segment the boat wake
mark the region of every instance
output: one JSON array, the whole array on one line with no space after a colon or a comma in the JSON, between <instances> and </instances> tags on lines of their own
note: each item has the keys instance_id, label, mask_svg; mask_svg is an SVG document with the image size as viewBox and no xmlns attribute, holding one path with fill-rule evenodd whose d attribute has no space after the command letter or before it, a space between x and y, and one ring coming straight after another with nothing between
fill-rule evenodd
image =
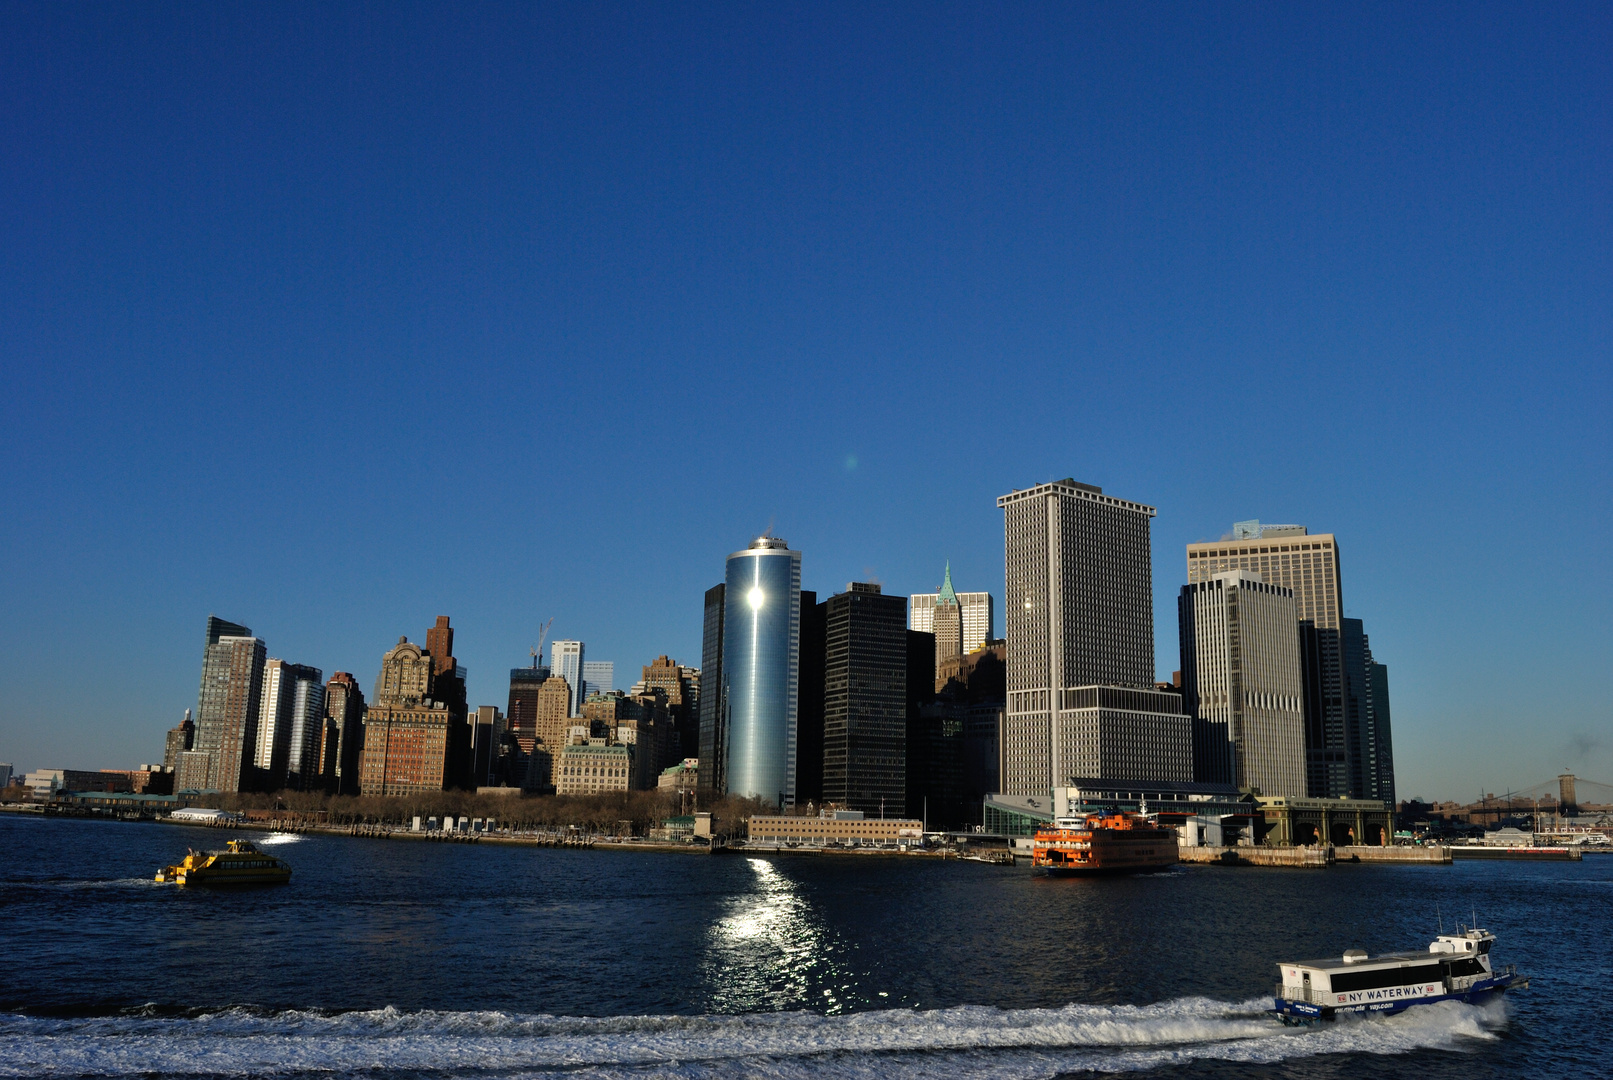
<instances>
[{"instance_id":1,"label":"boat wake","mask_svg":"<svg viewBox=\"0 0 1613 1080\"><path fill-rule=\"evenodd\" d=\"M1505 1020L1504 1002L1481 1008L1450 1002L1413 1009L1394 1017L1348 1018L1317 1028L1286 1028L1265 1013L1266 999L1234 1004L1189 997L1148 1006L1094 1006L1009 1010L972 1006L925 1011L893 1009L829 1017L808 1013L588 1018L484 1012L374 1010L361 1012L269 1011L240 1007L179 1017L142 1013L74 1018L0 1016L0 1077L295 1076L525 1077L561 1073L576 1077L832 1077L836 1078L975 1077L1016 1080L1085 1071L1117 1073L1163 1070L1200 1059L1257 1064L1329 1054L1394 1054L1423 1049L1457 1050L1488 1038Z\"/></svg>"}]
</instances>

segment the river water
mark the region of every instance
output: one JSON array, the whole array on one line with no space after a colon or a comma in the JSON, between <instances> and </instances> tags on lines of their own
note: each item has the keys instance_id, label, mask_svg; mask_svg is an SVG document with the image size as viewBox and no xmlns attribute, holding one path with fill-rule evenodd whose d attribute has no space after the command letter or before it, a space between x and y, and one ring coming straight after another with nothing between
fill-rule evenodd
<instances>
[{"instance_id":1,"label":"river water","mask_svg":"<svg viewBox=\"0 0 1613 1080\"><path fill-rule=\"evenodd\" d=\"M1458 863L1451 867L1340 866L1326 871L1186 866L1141 879L1049 880L1019 869L909 858L708 856L578 851L214 832L165 825L42 819L0 814L0 1077L306 1077L312 1080L475 1077L1049 1077L1109 1074L1173 1078L1593 1078L1613 1075L1605 1007L1613 977L1613 855L1551 864ZM1472 912L1499 936L1496 958L1533 976L1532 988L1486 1009L1447 1004L1309 1029L1288 1029L1265 1014L1277 959L1424 947L1436 931L1436 909L1449 925ZM183 890L150 881L157 867L233 834L265 841L296 868L290 886L240 891Z\"/></svg>"}]
</instances>

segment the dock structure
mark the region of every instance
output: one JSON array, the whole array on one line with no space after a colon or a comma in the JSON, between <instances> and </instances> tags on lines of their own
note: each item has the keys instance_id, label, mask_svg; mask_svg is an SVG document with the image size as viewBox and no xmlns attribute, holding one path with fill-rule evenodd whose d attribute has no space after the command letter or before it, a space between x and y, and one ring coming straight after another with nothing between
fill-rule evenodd
<instances>
[{"instance_id":1,"label":"dock structure","mask_svg":"<svg viewBox=\"0 0 1613 1080\"><path fill-rule=\"evenodd\" d=\"M1322 868L1343 863L1389 863L1435 865L1449 865L1452 861L1452 849L1447 846L1415 846L1317 845L1293 847L1259 845L1219 846L1182 846L1179 851L1180 861L1217 865Z\"/></svg>"},{"instance_id":2,"label":"dock structure","mask_svg":"<svg viewBox=\"0 0 1613 1080\"><path fill-rule=\"evenodd\" d=\"M1375 800L1304 798L1285 796L1260 796L1258 800L1264 819L1266 841L1280 845L1326 845L1360 847L1381 847L1389 844L1394 832L1392 808L1384 802Z\"/></svg>"}]
</instances>

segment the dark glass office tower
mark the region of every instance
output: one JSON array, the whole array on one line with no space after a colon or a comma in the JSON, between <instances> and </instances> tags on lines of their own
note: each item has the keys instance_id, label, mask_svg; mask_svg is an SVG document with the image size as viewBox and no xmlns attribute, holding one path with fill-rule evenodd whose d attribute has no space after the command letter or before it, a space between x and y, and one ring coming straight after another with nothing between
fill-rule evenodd
<instances>
[{"instance_id":1,"label":"dark glass office tower","mask_svg":"<svg viewBox=\"0 0 1613 1080\"><path fill-rule=\"evenodd\" d=\"M1339 630L1318 627L1308 620L1299 623L1304 681L1308 793L1313 797L1370 799L1391 802L1395 799L1386 666L1375 663L1361 620L1341 618Z\"/></svg>"},{"instance_id":2,"label":"dark glass office tower","mask_svg":"<svg viewBox=\"0 0 1613 1080\"><path fill-rule=\"evenodd\" d=\"M801 594L801 616L796 768L796 800L798 804L823 801L823 756L826 626L827 604L818 604L815 592L803 590Z\"/></svg>"},{"instance_id":3,"label":"dark glass office tower","mask_svg":"<svg viewBox=\"0 0 1613 1080\"><path fill-rule=\"evenodd\" d=\"M697 779L698 794L702 801L720 798L727 792L723 784L725 762L723 755L726 739L724 682L723 677L723 640L725 605L725 583L719 583L705 593L704 604L701 691L699 701L698 756L700 761Z\"/></svg>"},{"instance_id":4,"label":"dark glass office tower","mask_svg":"<svg viewBox=\"0 0 1613 1080\"><path fill-rule=\"evenodd\" d=\"M364 741L364 724L365 698L351 673L337 671L326 685L325 700L326 715L335 725L337 742L334 782L336 793L344 795L358 795L360 790L359 777Z\"/></svg>"},{"instance_id":5,"label":"dark glass office tower","mask_svg":"<svg viewBox=\"0 0 1613 1080\"><path fill-rule=\"evenodd\" d=\"M823 800L868 814L898 817L906 815L906 765L908 634L906 597L883 596L879 585L853 582L845 592L825 601Z\"/></svg>"},{"instance_id":6,"label":"dark glass office tower","mask_svg":"<svg viewBox=\"0 0 1613 1080\"><path fill-rule=\"evenodd\" d=\"M1397 805L1392 749L1392 741L1387 666L1373 661L1369 645L1367 652L1366 674L1369 691L1369 704L1373 734L1374 776L1377 792L1374 796L1393 806Z\"/></svg>"}]
</instances>

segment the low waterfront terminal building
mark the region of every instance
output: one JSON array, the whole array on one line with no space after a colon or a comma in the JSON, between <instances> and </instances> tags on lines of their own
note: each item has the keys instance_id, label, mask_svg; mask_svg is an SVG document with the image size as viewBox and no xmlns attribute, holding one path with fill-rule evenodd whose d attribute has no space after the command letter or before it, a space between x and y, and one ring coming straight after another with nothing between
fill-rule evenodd
<instances>
[{"instance_id":1,"label":"low waterfront terminal building","mask_svg":"<svg viewBox=\"0 0 1613 1080\"><path fill-rule=\"evenodd\" d=\"M861 811L827 810L816 817L754 815L749 819L748 848L819 848L832 847L855 848L896 848L908 845L920 845L923 837L923 822L917 819L901 819L867 818Z\"/></svg>"}]
</instances>

